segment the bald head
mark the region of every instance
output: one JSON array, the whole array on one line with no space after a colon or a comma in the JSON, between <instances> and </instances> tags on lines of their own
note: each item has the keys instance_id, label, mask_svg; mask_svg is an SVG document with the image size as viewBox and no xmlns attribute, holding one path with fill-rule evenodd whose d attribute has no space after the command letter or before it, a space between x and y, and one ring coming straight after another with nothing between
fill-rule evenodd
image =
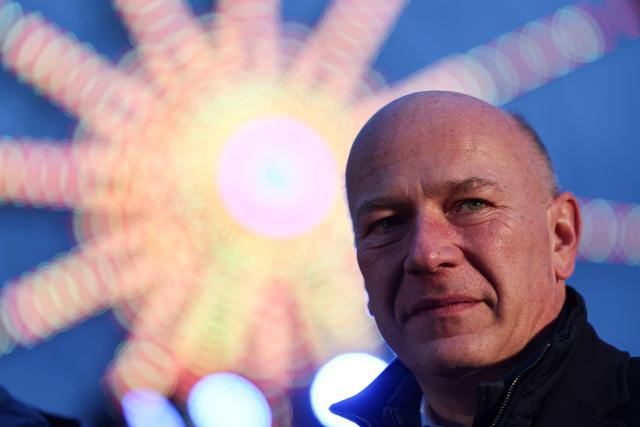
<instances>
[{"instance_id":1,"label":"bald head","mask_svg":"<svg viewBox=\"0 0 640 427\"><path fill-rule=\"evenodd\" d=\"M514 161L522 162L526 167L522 172L527 173L535 182L531 184L552 197L558 192L555 175L546 149L531 126L521 116L511 115L479 99L455 92L429 91L414 93L395 100L378 111L365 125L358 135L352 147L347 165L347 190L349 194L355 178L365 176L377 161L389 159L394 151L401 150L409 157L428 155L429 150L449 149L454 140L475 150L497 150L496 154L512 156Z\"/></svg>"}]
</instances>

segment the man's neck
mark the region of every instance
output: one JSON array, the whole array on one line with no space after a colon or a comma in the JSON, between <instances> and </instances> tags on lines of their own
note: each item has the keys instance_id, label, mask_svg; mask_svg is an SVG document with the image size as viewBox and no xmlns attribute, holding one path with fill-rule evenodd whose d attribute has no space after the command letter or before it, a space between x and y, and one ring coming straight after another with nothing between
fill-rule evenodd
<instances>
[{"instance_id":1,"label":"man's neck","mask_svg":"<svg viewBox=\"0 0 640 427\"><path fill-rule=\"evenodd\" d=\"M436 377L435 376L428 379L428 387L421 385L426 397L429 411L429 415L433 422L444 427L471 427L477 411L477 405L475 397L475 393L478 383L476 379L472 378L457 379L453 382L450 378Z\"/></svg>"}]
</instances>

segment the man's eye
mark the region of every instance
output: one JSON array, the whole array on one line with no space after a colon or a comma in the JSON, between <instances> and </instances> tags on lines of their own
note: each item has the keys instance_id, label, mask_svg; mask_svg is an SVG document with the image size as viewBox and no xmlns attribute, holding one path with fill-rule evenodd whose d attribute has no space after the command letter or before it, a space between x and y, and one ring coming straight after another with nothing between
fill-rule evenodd
<instances>
[{"instance_id":1,"label":"man's eye","mask_svg":"<svg viewBox=\"0 0 640 427\"><path fill-rule=\"evenodd\" d=\"M488 202L484 200L480 199L468 199L464 200L457 205L456 210L459 213L479 212L483 210L489 206Z\"/></svg>"},{"instance_id":2,"label":"man's eye","mask_svg":"<svg viewBox=\"0 0 640 427\"><path fill-rule=\"evenodd\" d=\"M401 220L399 217L393 216L389 216L391 217L386 217L378 220L372 223L368 228L369 232L378 233L383 233L391 231L395 227L400 224Z\"/></svg>"}]
</instances>

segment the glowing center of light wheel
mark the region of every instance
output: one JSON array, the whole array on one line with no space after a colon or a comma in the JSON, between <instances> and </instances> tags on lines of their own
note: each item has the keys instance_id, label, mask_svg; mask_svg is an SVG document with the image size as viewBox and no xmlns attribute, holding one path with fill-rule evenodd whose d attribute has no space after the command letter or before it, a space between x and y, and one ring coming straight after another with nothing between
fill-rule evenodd
<instances>
[{"instance_id":1,"label":"glowing center of light wheel","mask_svg":"<svg viewBox=\"0 0 640 427\"><path fill-rule=\"evenodd\" d=\"M219 193L226 207L236 220L249 229L260 234L277 238L288 238L302 234L318 225L328 213L336 197L337 171L336 162L323 138L310 128L302 123L287 117L271 117L253 121L245 125L227 140L220 156L217 181Z\"/></svg>"}]
</instances>

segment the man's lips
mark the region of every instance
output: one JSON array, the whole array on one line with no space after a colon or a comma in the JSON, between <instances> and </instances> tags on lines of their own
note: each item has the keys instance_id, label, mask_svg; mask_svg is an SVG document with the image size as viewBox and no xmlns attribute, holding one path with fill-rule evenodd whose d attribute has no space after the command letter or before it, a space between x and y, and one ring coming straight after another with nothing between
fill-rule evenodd
<instances>
[{"instance_id":1,"label":"man's lips","mask_svg":"<svg viewBox=\"0 0 640 427\"><path fill-rule=\"evenodd\" d=\"M481 302L479 299L467 296L459 295L453 295L447 297L422 300L411 306L406 315L406 319L420 315L443 315L456 313L472 307Z\"/></svg>"}]
</instances>

